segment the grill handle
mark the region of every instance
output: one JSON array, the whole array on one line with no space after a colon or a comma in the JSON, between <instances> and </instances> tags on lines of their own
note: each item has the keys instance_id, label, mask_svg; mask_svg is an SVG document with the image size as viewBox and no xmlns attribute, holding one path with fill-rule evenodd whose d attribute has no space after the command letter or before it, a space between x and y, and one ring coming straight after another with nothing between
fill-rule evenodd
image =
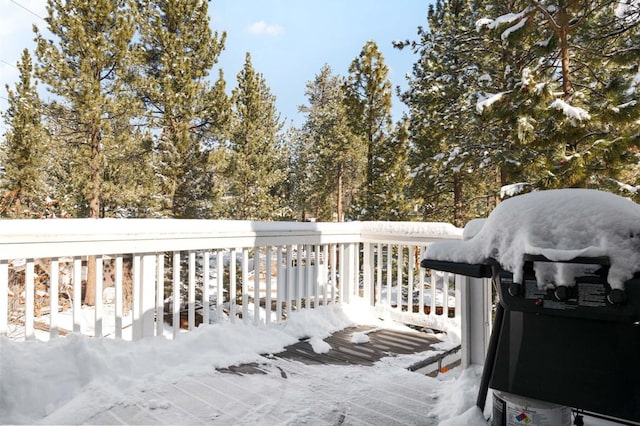
<instances>
[{"instance_id":1,"label":"grill handle","mask_svg":"<svg viewBox=\"0 0 640 426\"><path fill-rule=\"evenodd\" d=\"M478 278L492 278L492 265L488 264L472 264L456 262L427 259L423 259L420 263L421 267L439 271L448 272Z\"/></svg>"}]
</instances>

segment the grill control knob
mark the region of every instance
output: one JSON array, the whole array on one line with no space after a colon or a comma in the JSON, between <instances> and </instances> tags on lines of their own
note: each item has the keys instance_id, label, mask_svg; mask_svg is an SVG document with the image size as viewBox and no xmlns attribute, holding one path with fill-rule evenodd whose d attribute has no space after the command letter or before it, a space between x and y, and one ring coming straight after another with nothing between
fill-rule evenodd
<instances>
[{"instance_id":1,"label":"grill control knob","mask_svg":"<svg viewBox=\"0 0 640 426\"><path fill-rule=\"evenodd\" d=\"M509 286L508 291L510 295L514 297L519 296L522 292L522 285L517 283L511 283Z\"/></svg>"},{"instance_id":2,"label":"grill control knob","mask_svg":"<svg viewBox=\"0 0 640 426\"><path fill-rule=\"evenodd\" d=\"M626 293L624 290L618 289L612 289L607 296L607 299L611 304L616 305L621 305L626 303L627 299Z\"/></svg>"},{"instance_id":3,"label":"grill control knob","mask_svg":"<svg viewBox=\"0 0 640 426\"><path fill-rule=\"evenodd\" d=\"M569 298L569 288L565 286L557 286L555 289L554 293L555 297L558 301L564 302L568 300Z\"/></svg>"}]
</instances>

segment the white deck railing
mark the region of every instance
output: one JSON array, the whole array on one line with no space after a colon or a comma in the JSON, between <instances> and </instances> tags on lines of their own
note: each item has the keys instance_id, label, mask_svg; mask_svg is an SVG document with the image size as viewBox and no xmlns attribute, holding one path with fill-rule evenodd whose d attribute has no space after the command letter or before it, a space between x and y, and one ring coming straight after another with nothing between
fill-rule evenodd
<instances>
[{"instance_id":1,"label":"white deck railing","mask_svg":"<svg viewBox=\"0 0 640 426\"><path fill-rule=\"evenodd\" d=\"M292 310L307 309L330 303L349 302L353 296L362 297L376 307L381 316L443 330L464 326L460 319L468 284L450 274L422 271L418 265L424 250L432 241L460 238L460 230L446 224L375 222L322 223L123 219L56 219L52 220L0 220L0 335L28 339L59 335L67 324L68 331L80 332L94 336L138 339L147 336L177 334L181 329L192 330L199 322L210 323L226 319L232 321L277 322L285 320ZM87 262L95 262L95 306L88 310L82 306L82 283L87 279Z\"/></svg>"}]
</instances>

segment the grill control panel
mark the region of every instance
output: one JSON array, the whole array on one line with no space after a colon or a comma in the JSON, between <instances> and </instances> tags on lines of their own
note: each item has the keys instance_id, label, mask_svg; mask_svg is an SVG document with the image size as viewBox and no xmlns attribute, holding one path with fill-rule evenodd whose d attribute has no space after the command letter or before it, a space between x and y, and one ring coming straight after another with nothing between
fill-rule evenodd
<instances>
[{"instance_id":1,"label":"grill control panel","mask_svg":"<svg viewBox=\"0 0 640 426\"><path fill-rule=\"evenodd\" d=\"M523 284L513 282L512 273L501 271L496 278L497 286L501 293L501 303L508 309L519 311L571 317L589 318L602 320L627 321L635 322L640 320L640 278L630 280L625 283L625 299L623 303L611 303L609 296L612 288L601 278L596 276L579 277L573 286L559 286L554 289L539 289L535 277L526 277Z\"/></svg>"}]
</instances>

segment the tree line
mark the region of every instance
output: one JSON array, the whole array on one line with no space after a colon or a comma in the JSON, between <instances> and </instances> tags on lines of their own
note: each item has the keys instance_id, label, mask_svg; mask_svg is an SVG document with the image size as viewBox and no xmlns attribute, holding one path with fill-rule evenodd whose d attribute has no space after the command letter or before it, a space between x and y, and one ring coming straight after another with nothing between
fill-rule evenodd
<instances>
[{"instance_id":1,"label":"tree line","mask_svg":"<svg viewBox=\"0 0 640 426\"><path fill-rule=\"evenodd\" d=\"M36 46L32 53L26 48L19 62L20 79L8 92L8 108L3 114L7 129L0 148L0 216L5 217L156 217L273 220L440 220L462 225L471 218L486 215L500 199L501 188L514 183L519 188L593 187L618 192L640 202L640 6L637 1L553 0L542 3L534 0L511 1L439 0L428 7L427 26L418 28L417 39L395 42L395 47L412 49L418 57L401 98L409 111L395 124L391 114L392 88L384 58L375 42L367 41L344 75L338 75L327 64L306 84L302 126L285 128L266 80L253 66L249 52L229 94L224 72L215 66L225 47L226 33L211 30L207 0L47 0L49 40L34 27ZM52 95L52 102L41 101L38 88L42 84Z\"/></svg>"}]
</instances>

